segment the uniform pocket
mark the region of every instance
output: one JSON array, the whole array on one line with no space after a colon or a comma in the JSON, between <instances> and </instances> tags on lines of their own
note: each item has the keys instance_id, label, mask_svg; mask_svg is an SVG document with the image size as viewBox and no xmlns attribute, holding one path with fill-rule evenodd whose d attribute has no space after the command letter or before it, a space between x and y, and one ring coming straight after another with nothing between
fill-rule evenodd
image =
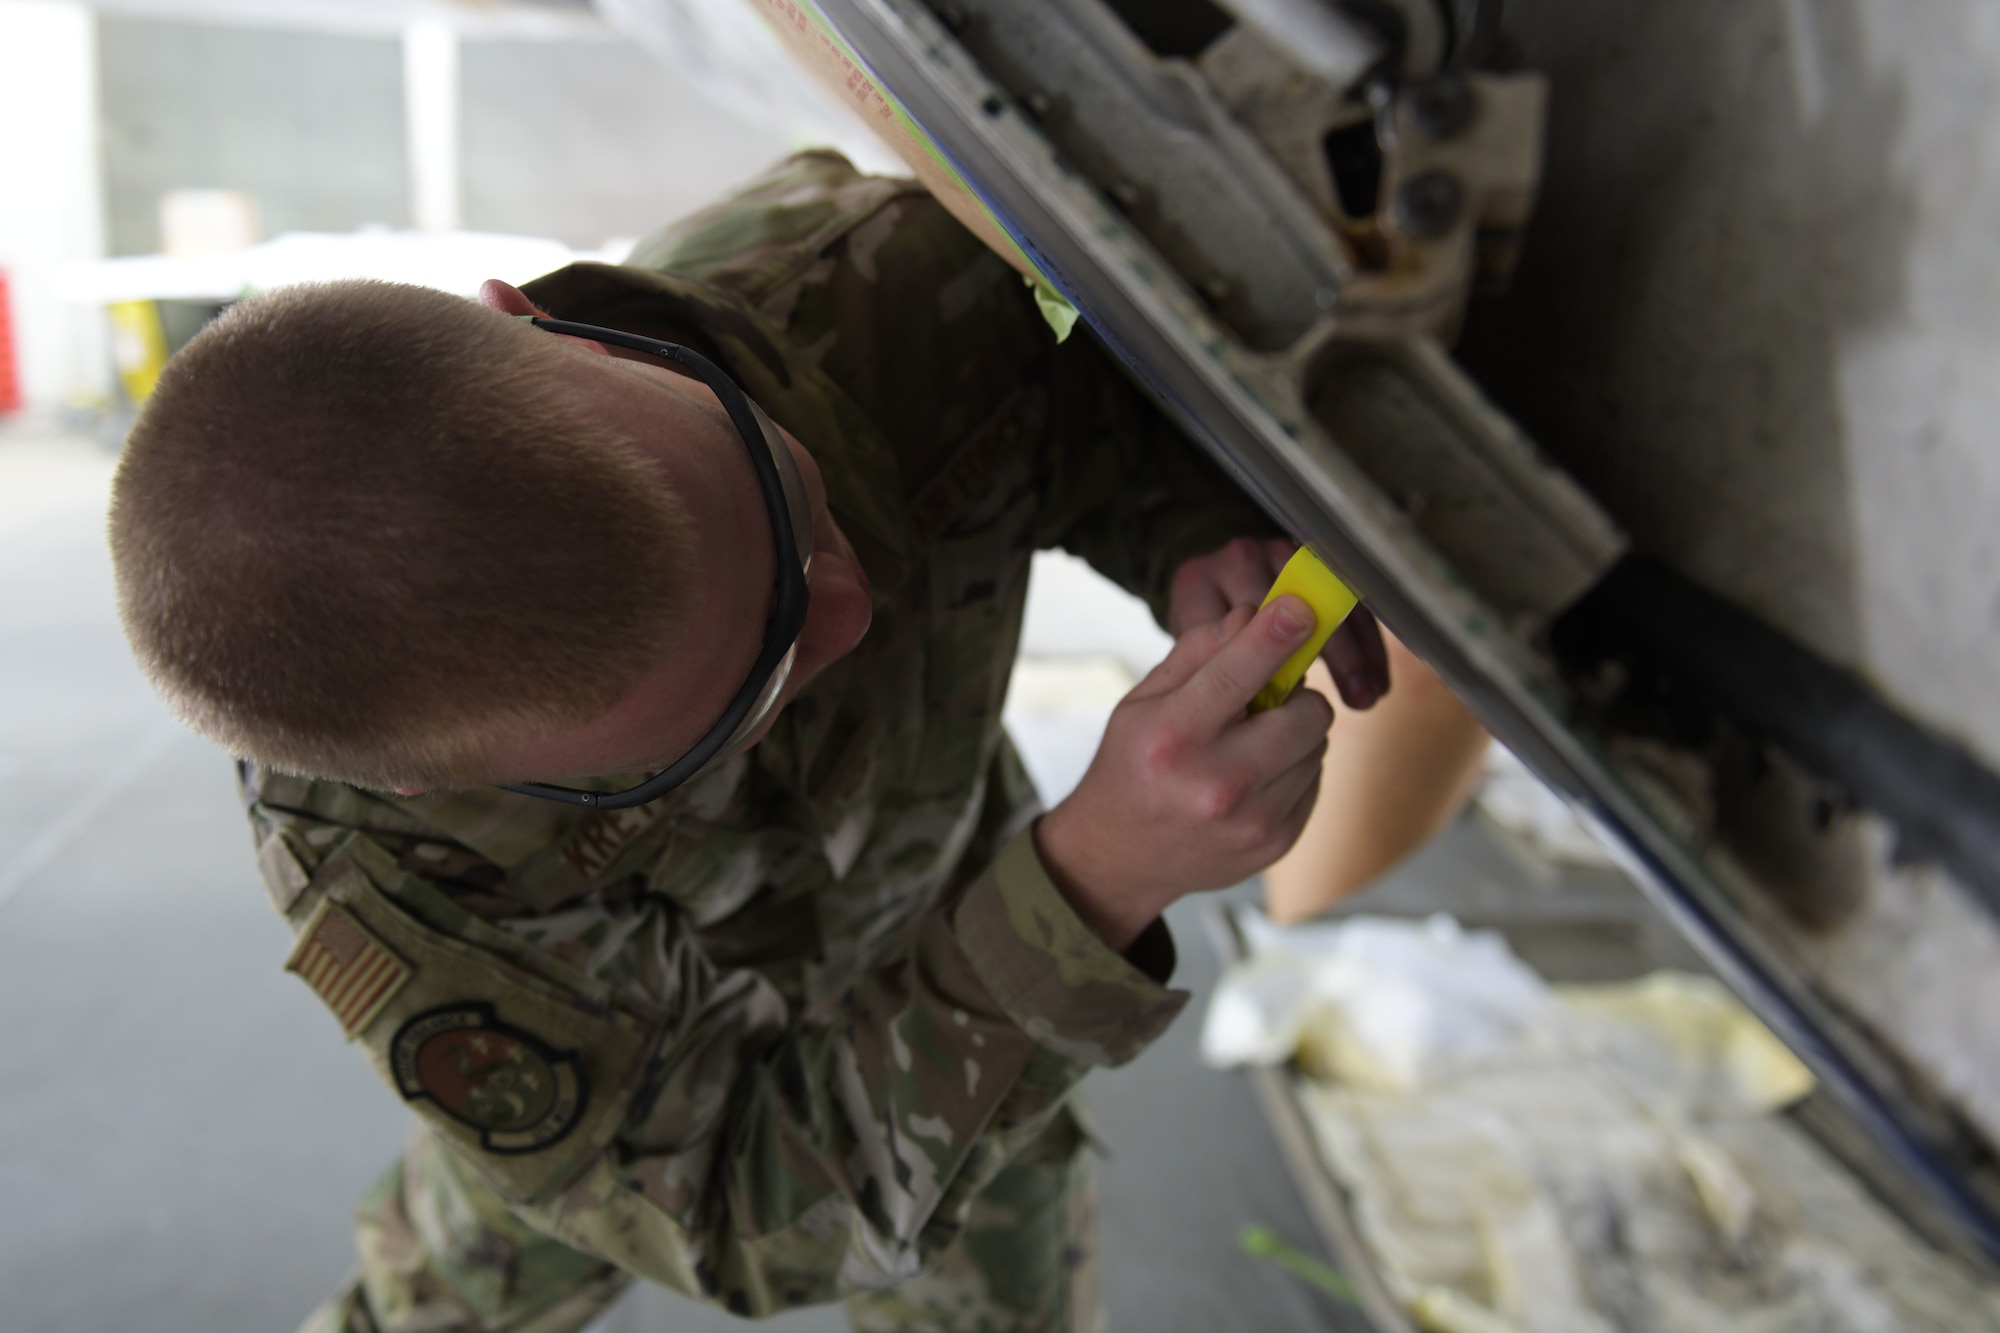
<instances>
[{"instance_id":1,"label":"uniform pocket","mask_svg":"<svg viewBox=\"0 0 2000 1333\"><path fill-rule=\"evenodd\" d=\"M470 917L459 934L438 928L398 904L383 884L399 885L405 877L385 854L358 842L324 864L305 893L319 899L310 909L288 968L300 974L329 1007L387 1083L509 1202L532 1203L549 1198L578 1176L615 1136L638 1089L658 1027L612 1002L607 989L586 978L562 978L560 965L531 968L532 959L517 942L478 939L499 933Z\"/></svg>"}]
</instances>

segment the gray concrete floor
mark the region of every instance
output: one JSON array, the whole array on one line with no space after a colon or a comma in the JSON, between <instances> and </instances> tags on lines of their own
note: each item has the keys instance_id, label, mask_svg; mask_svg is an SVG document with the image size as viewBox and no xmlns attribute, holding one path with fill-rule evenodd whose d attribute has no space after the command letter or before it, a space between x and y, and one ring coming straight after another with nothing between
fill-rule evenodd
<instances>
[{"instance_id":1,"label":"gray concrete floor","mask_svg":"<svg viewBox=\"0 0 2000 1333\"><path fill-rule=\"evenodd\" d=\"M11 1332L289 1330L348 1268L350 1203L396 1153L409 1124L404 1110L334 1033L308 990L280 971L290 938L258 887L226 759L172 722L131 665L116 624L102 530L108 449L15 424L0 431L0 1034L0 1326ZM1311 1228L1245 1082L1199 1065L1192 1007L1165 1039L1130 1067L1093 1078L1088 1090L1093 1125L1114 1153L1100 1164L1106 1290L1112 1328L1168 1332L1348 1328L1342 1309L1237 1252L1236 1233L1249 1222L1271 1225L1310 1248ZM637 1293L606 1318L605 1333L704 1333L740 1322L656 1290ZM1217 970L1213 951L1189 911L1178 912L1182 983L1202 996ZM791 1333L843 1328L838 1311L809 1311L767 1325Z\"/></svg>"}]
</instances>

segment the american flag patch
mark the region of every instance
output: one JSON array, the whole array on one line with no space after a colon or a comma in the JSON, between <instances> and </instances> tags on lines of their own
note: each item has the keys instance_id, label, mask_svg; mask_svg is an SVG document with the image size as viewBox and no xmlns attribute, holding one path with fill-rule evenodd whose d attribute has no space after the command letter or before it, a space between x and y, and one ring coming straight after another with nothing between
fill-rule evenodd
<instances>
[{"instance_id":1,"label":"american flag patch","mask_svg":"<svg viewBox=\"0 0 2000 1333\"><path fill-rule=\"evenodd\" d=\"M299 975L331 1009L349 1040L359 1033L412 975L412 969L380 943L350 913L329 901L322 904L303 932L284 968Z\"/></svg>"}]
</instances>

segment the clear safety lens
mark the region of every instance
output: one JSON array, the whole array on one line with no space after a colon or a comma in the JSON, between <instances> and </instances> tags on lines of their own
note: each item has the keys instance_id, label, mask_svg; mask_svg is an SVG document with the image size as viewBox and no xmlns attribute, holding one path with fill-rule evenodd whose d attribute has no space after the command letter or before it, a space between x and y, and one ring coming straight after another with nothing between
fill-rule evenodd
<instances>
[{"instance_id":1,"label":"clear safety lens","mask_svg":"<svg viewBox=\"0 0 2000 1333\"><path fill-rule=\"evenodd\" d=\"M719 762L740 752L772 713L792 670L797 651L795 644L781 660L759 693L749 710L711 762Z\"/></svg>"},{"instance_id":2,"label":"clear safety lens","mask_svg":"<svg viewBox=\"0 0 2000 1333\"><path fill-rule=\"evenodd\" d=\"M811 508L807 492L795 458L783 439L782 434L761 407L751 399L750 404L776 466L802 567L809 565L813 549Z\"/></svg>"}]
</instances>

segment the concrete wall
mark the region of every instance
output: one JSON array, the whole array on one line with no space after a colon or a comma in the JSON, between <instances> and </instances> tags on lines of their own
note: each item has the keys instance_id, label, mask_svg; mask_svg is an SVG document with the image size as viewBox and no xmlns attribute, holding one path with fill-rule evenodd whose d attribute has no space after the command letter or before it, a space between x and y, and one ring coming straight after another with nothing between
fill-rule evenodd
<instances>
[{"instance_id":1,"label":"concrete wall","mask_svg":"<svg viewBox=\"0 0 2000 1333\"><path fill-rule=\"evenodd\" d=\"M792 147L779 132L747 124L713 107L664 64L627 41L536 42L485 38L466 41L462 47L464 224L471 229L549 236L592 248L612 237L635 237L704 203L773 162Z\"/></svg>"},{"instance_id":2,"label":"concrete wall","mask_svg":"<svg viewBox=\"0 0 2000 1333\"><path fill-rule=\"evenodd\" d=\"M399 227L408 224L399 40L105 16L101 21L103 152L111 251L116 254L150 253L159 247L158 199L165 190L187 187L244 190L258 199L265 235L292 230L346 230L370 223Z\"/></svg>"},{"instance_id":3,"label":"concrete wall","mask_svg":"<svg viewBox=\"0 0 2000 1333\"><path fill-rule=\"evenodd\" d=\"M169 188L208 187L244 190L258 198L266 236L290 230L345 230L368 224L411 226L405 128L402 42L395 36L338 35L106 16L101 22L105 168L113 253L146 253L158 248L157 199ZM747 125L717 111L656 60L628 42L610 38L548 41L470 36L461 43L461 218L466 229L550 236L586 247L643 233L762 169L791 147L778 132Z\"/></svg>"}]
</instances>

